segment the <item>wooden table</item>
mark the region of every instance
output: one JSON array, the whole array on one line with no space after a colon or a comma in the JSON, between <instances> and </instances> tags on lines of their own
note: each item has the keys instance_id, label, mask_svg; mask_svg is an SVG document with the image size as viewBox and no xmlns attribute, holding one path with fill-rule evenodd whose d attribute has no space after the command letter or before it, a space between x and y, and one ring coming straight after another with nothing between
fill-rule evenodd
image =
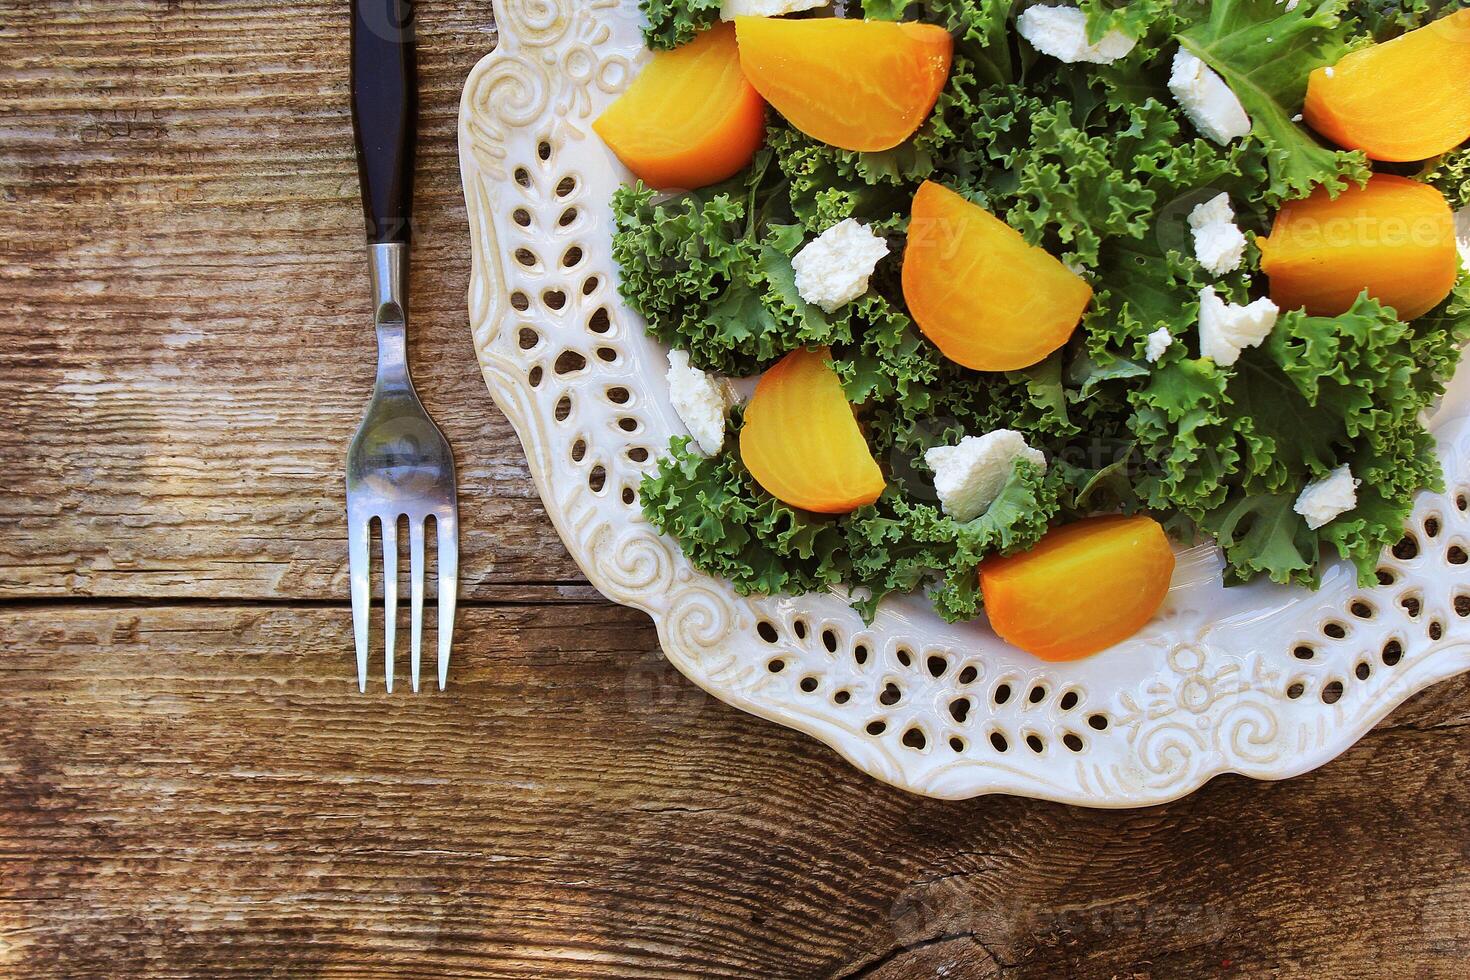
<instances>
[{"instance_id":1,"label":"wooden table","mask_svg":"<svg viewBox=\"0 0 1470 980\"><path fill-rule=\"evenodd\" d=\"M645 618L603 602L579 576L543 515L514 436L485 393L468 339L465 298L469 260L453 135L461 79L495 40L487 3L419 0L423 107L412 345L421 391L458 450L462 487L463 596L451 690L444 694L356 695L347 596L341 476L343 454L371 384L372 358L346 88L346 4L340 0L9 0L0 19L0 251L0 976L801 977L1465 976L1470 942L1470 682L1450 683L1415 700L1327 769L1281 785L1225 777L1175 805L1136 812L1093 812L1001 797L954 805L911 797L862 777L814 741L712 702L665 666Z\"/></svg>"}]
</instances>

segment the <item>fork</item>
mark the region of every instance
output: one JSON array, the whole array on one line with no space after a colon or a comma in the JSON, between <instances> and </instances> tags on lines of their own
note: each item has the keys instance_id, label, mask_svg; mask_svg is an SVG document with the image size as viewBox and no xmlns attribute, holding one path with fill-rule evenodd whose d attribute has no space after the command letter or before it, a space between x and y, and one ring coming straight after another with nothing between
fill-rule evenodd
<instances>
[{"instance_id":1,"label":"fork","mask_svg":"<svg viewBox=\"0 0 1470 980\"><path fill-rule=\"evenodd\" d=\"M377 375L373 395L348 451L346 477L351 592L359 689L365 692L367 684L372 524L380 525L383 547L385 678L387 692L393 692L398 592L398 521L407 518L410 556L411 628L410 655L412 690L419 690L423 615L426 524L433 517L437 541L438 686L445 689L457 593L458 549L457 492L453 457L448 443L419 400L408 369L406 348L407 286L417 102L412 7L408 0L352 0L351 96L356 152L368 242L370 282L378 349Z\"/></svg>"}]
</instances>

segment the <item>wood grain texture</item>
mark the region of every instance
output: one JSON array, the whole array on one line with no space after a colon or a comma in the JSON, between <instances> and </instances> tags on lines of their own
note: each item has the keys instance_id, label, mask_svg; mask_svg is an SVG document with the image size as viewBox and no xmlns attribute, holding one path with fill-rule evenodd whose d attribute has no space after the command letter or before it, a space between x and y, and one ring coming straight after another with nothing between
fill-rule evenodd
<instances>
[{"instance_id":1,"label":"wood grain texture","mask_svg":"<svg viewBox=\"0 0 1470 980\"><path fill-rule=\"evenodd\" d=\"M189 607L15 608L0 614L7 651L0 674L0 932L0 973L41 976L880 977L1316 976L1458 977L1470 954L1470 784L1470 681L1429 693L1326 770L1278 785L1222 777L1188 800L1148 811L1097 812L998 797L958 805L918 799L868 781L811 739L748 718L705 697L667 667L642 616L596 604L469 609L449 694L357 697L348 678L349 621L342 611L209 604Z\"/></svg>"},{"instance_id":2,"label":"wood grain texture","mask_svg":"<svg viewBox=\"0 0 1470 980\"><path fill-rule=\"evenodd\" d=\"M0 500L0 596L202 597L337 599L347 594L341 463L370 391L375 361L347 94L347 4L314 0L264 4L91 0L5 5L0 73L0 176L10 231L0 241L0 413L0 457L7 465ZM459 89L471 66L493 45L488 4L419 2L421 119L411 317L413 364L424 401L457 450L461 482L463 595L467 598L592 597L539 506L515 434L487 397L469 339L466 307L469 255L455 139Z\"/></svg>"},{"instance_id":3,"label":"wood grain texture","mask_svg":"<svg viewBox=\"0 0 1470 980\"><path fill-rule=\"evenodd\" d=\"M0 977L990 978L1259 976L1461 978L1470 946L1470 679L1428 691L1329 768L1280 785L1225 777L1169 807L1112 814L1002 798L951 804L914 798L867 780L814 741L714 703L668 667L643 616L596 601L543 515L512 432L485 395L468 338L464 298L469 264L453 137L460 83L495 38L485 0L418 0L422 105L412 344L423 397L458 449L463 487L463 609L448 694L353 694L340 486L342 457L371 383L372 357L346 94L346 4L338 0L14 0L0 7L0 182L8 228L0 238L0 973Z\"/></svg>"}]
</instances>

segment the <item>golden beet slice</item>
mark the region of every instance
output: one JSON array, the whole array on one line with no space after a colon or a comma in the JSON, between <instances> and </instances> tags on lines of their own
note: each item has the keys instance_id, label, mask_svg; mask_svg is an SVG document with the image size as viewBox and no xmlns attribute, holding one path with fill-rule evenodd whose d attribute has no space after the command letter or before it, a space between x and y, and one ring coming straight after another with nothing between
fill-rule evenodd
<instances>
[{"instance_id":1,"label":"golden beet slice","mask_svg":"<svg viewBox=\"0 0 1470 980\"><path fill-rule=\"evenodd\" d=\"M1109 517L1089 518L1049 532L1033 550L1019 555L987 559L980 567L980 582L986 611L997 634L1008 643L1047 661L1075 660L1095 654L1133 635L1153 617L1167 595L1176 560L1162 526L1150 517Z\"/></svg>"},{"instance_id":2,"label":"golden beet slice","mask_svg":"<svg viewBox=\"0 0 1470 980\"><path fill-rule=\"evenodd\" d=\"M741 459L758 484L778 499L794 507L823 514L842 514L877 500L886 483L866 443L825 348L819 351L796 350L765 372L747 408L739 442Z\"/></svg>"},{"instance_id":3,"label":"golden beet slice","mask_svg":"<svg viewBox=\"0 0 1470 980\"><path fill-rule=\"evenodd\" d=\"M1278 212L1269 238L1258 242L1262 251L1262 269L1269 276L1271 299L1283 309L1304 309L1313 316L1336 316L1349 310L1364 289L1383 304L1394 308L1401 319L1412 320L1431 310L1448 296L1457 278L1459 266L1453 214L1443 195L1434 187L1402 177L1379 174L1361 188L1351 187L1334 200L1321 188L1305 199L1288 202Z\"/></svg>"},{"instance_id":4,"label":"golden beet slice","mask_svg":"<svg viewBox=\"0 0 1470 980\"><path fill-rule=\"evenodd\" d=\"M712 28L678 49L657 52L631 86L594 122L593 128L626 166L641 180L658 189L695 189L727 179L751 163L764 138L764 102L741 70L734 26L727 24Z\"/></svg>"},{"instance_id":5,"label":"golden beet slice","mask_svg":"<svg viewBox=\"0 0 1470 980\"><path fill-rule=\"evenodd\" d=\"M1351 52L1333 67L1317 69L1310 75L1303 118L1315 130L1344 148L1364 150L1375 161L1420 161L1445 153L1470 139L1470 9L1464 9L1388 42Z\"/></svg>"},{"instance_id":6,"label":"golden beet slice","mask_svg":"<svg viewBox=\"0 0 1470 980\"><path fill-rule=\"evenodd\" d=\"M903 294L912 316L925 336L953 361L979 371L1007 371L1029 367L1045 359L1070 339L1093 297L1090 285L1044 249L1028 244L1019 233L981 207L934 182L925 182L915 195L902 273Z\"/></svg>"},{"instance_id":7,"label":"golden beet slice","mask_svg":"<svg viewBox=\"0 0 1470 980\"><path fill-rule=\"evenodd\" d=\"M752 84L796 129L820 141L848 150L879 151L896 147L915 132L931 112L947 80L952 60L953 42L948 32L936 25L830 18L796 20L747 16L735 18L741 62Z\"/></svg>"}]
</instances>

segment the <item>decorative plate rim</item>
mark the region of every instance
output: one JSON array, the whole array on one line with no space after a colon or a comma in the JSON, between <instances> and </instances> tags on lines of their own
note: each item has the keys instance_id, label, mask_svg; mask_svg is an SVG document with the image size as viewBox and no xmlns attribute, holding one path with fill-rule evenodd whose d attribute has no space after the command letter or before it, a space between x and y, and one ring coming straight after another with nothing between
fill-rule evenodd
<instances>
[{"instance_id":1,"label":"decorative plate rim","mask_svg":"<svg viewBox=\"0 0 1470 980\"><path fill-rule=\"evenodd\" d=\"M547 513L583 573L608 599L649 613L666 657L698 686L731 706L813 735L869 775L915 793L953 800L1000 792L1091 807L1141 807L1179 798L1224 772L1276 780L1314 769L1344 751L1402 702L1427 686L1470 669L1470 577L1458 571L1469 549L1470 371L1457 378L1434 425L1447 471L1447 494L1421 494L1410 527L1414 555L1385 554L1386 586L1362 591L1346 568L1331 569L1317 594L1262 584L1223 590L1213 549L1184 552L1170 599L1157 621L1126 643L1079 664L1044 664L1001 644L983 624L944 625L919 596L886 601L873 625L864 625L839 593L748 598L692 567L676 543L652 529L635 504L637 481L682 427L667 400L662 349L618 298L610 245L610 194L627 174L590 131L590 121L627 84L644 53L634 0L496 0L499 45L476 65L466 81L459 116L460 161L473 253L468 305L474 345L487 388L518 434Z\"/></svg>"}]
</instances>

